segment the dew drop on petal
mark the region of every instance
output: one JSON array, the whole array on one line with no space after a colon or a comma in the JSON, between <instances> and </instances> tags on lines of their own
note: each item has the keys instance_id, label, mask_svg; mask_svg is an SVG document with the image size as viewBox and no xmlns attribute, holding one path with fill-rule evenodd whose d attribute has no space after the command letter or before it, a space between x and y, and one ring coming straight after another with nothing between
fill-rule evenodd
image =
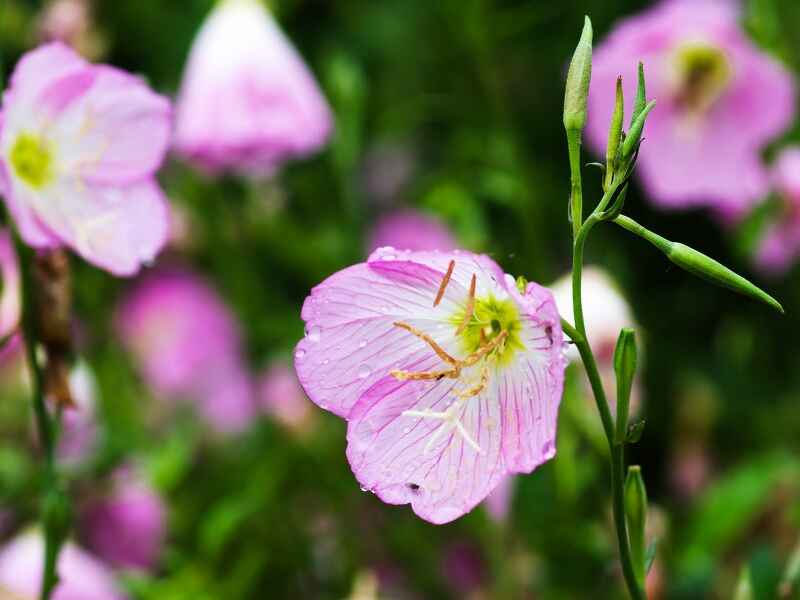
<instances>
[{"instance_id":1,"label":"dew drop on petal","mask_svg":"<svg viewBox=\"0 0 800 600\"><path fill-rule=\"evenodd\" d=\"M367 343L366 341L362 340L359 344L359 348L363 348L362 349L366 347Z\"/></svg>"},{"instance_id":2,"label":"dew drop on petal","mask_svg":"<svg viewBox=\"0 0 800 600\"><path fill-rule=\"evenodd\" d=\"M358 369L358 377L361 379L365 379L370 376L371 372L371 368L367 365L366 364L362 364Z\"/></svg>"},{"instance_id":3,"label":"dew drop on petal","mask_svg":"<svg viewBox=\"0 0 800 600\"><path fill-rule=\"evenodd\" d=\"M330 359L326 359L323 361L323 365L328 365L330 361L328 360Z\"/></svg>"},{"instance_id":4,"label":"dew drop on petal","mask_svg":"<svg viewBox=\"0 0 800 600\"><path fill-rule=\"evenodd\" d=\"M554 442L552 440L548 440L542 447L542 453L545 459L549 459L554 456L556 451Z\"/></svg>"},{"instance_id":5,"label":"dew drop on petal","mask_svg":"<svg viewBox=\"0 0 800 600\"><path fill-rule=\"evenodd\" d=\"M312 342L316 343L320 341L321 335L321 329L316 325L309 328L307 334L307 338Z\"/></svg>"},{"instance_id":6,"label":"dew drop on petal","mask_svg":"<svg viewBox=\"0 0 800 600\"><path fill-rule=\"evenodd\" d=\"M402 429L404 435L410 433L411 429L408 427L406 427Z\"/></svg>"},{"instance_id":7,"label":"dew drop on petal","mask_svg":"<svg viewBox=\"0 0 800 600\"><path fill-rule=\"evenodd\" d=\"M305 357L306 353L306 351L302 349L298 349L295 353L295 357L297 360L301 360Z\"/></svg>"}]
</instances>

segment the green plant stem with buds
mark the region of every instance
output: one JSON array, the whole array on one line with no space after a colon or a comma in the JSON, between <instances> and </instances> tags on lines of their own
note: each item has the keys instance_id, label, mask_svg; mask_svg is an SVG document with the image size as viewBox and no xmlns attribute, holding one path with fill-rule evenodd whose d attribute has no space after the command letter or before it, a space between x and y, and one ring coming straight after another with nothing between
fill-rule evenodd
<instances>
[{"instance_id":1,"label":"green plant stem with buds","mask_svg":"<svg viewBox=\"0 0 800 600\"><path fill-rule=\"evenodd\" d=\"M27 362L30 373L32 386L32 402L37 432L44 453L42 519L44 527L45 547L44 567L42 574L40 600L49 600L58 581L58 577L56 569L58 556L65 536L63 529L54 517L54 513L59 513L62 508L59 504L63 501L56 464L55 451L60 411L56 412L55 417L50 415L45 401L44 372L37 355L38 341L38 330L35 285L33 275L33 251L26 246L14 231L14 240L21 276L21 295L22 303L21 326Z\"/></svg>"}]
</instances>

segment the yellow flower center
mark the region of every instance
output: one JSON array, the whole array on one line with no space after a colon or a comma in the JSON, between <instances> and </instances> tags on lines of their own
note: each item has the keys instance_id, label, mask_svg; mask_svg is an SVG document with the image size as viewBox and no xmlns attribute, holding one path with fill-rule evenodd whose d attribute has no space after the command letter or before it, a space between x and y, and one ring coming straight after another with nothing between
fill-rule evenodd
<instances>
[{"instance_id":1,"label":"yellow flower center","mask_svg":"<svg viewBox=\"0 0 800 600\"><path fill-rule=\"evenodd\" d=\"M676 53L675 62L677 78L678 101L689 110L695 112L704 112L711 108L727 88L732 76L732 70L728 59L722 50L714 46L700 42L693 42L682 45Z\"/></svg>"},{"instance_id":2,"label":"yellow flower center","mask_svg":"<svg viewBox=\"0 0 800 600\"><path fill-rule=\"evenodd\" d=\"M515 304L511 299L499 300L492 296L475 300L473 314L459 335L465 354L469 355L475 353L481 348L494 341L502 332L506 332L505 337L491 353L489 357L494 359L498 365L507 365L511 362L516 351L525 349L520 337L521 323L518 310ZM451 322L457 327L463 323L466 313L462 310L453 315Z\"/></svg>"},{"instance_id":3,"label":"yellow flower center","mask_svg":"<svg viewBox=\"0 0 800 600\"><path fill-rule=\"evenodd\" d=\"M23 133L18 136L10 152L10 161L12 169L17 176L32 188L40 189L47 185L53 178L53 157L49 145L40 137L27 133Z\"/></svg>"}]
</instances>

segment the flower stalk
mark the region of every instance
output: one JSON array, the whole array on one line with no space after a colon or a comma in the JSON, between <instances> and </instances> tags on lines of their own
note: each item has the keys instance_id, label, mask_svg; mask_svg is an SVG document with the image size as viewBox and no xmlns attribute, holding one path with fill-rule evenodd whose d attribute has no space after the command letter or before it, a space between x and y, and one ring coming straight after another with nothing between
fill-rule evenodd
<instances>
[{"instance_id":1,"label":"flower stalk","mask_svg":"<svg viewBox=\"0 0 800 600\"><path fill-rule=\"evenodd\" d=\"M21 276L21 294L22 298L21 327L26 355L32 386L32 404L38 436L43 449L43 477L42 520L45 537L45 556L41 585L40 600L49 600L58 581L57 568L58 555L68 532L71 518L68 499L61 486L56 465L55 451L61 411L60 409L51 414L47 407L45 395L47 373L40 361L39 353L40 343L39 305L34 272L34 253L21 240L14 230L14 240Z\"/></svg>"}]
</instances>

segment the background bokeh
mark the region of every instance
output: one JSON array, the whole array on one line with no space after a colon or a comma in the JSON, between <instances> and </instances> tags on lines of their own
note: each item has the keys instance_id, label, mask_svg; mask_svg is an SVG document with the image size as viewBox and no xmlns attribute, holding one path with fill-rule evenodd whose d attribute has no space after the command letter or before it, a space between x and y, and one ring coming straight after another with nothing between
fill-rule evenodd
<instances>
[{"instance_id":1,"label":"background bokeh","mask_svg":"<svg viewBox=\"0 0 800 600\"><path fill-rule=\"evenodd\" d=\"M568 168L561 116L565 67L587 12L599 41L618 18L643 10L649 3L630 0L563 1L419 0L282 0L273 7L282 27L311 67L335 113L335 135L327 148L313 158L290 163L270 180L203 176L175 158L159 174L181 224L181 234L152 268L199 272L238 318L247 368L256 376L278 361L288 362L304 328L298 312L310 288L335 271L366 258L373 223L396 209L415 208L446 223L461 246L490 254L507 271L548 285L569 270ZM137 281L120 280L74 259L76 325L81 358L96 377L99 441L91 456L70 471L70 488L78 502L104 488L117 465L135 462L166 503L168 530L155 567L119 575L130 597L145 600L368 597L375 583L380 598L620 598L621 589L610 517L608 467L596 412L573 371L560 419L558 456L528 476L516 478L510 516L496 521L481 507L450 525L434 527L416 518L408 508L388 506L358 488L345 459L345 422L311 405L301 426L289 426L264 410L242 432L223 434L196 418L190 404L172 412L144 383L113 319ZM797 348L800 335L800 271L765 280L754 268L751 256L770 202L737 226L723 226L704 211L665 212L655 209L635 184L625 210L640 223L716 257L771 291L788 310L785 317L673 268L657 251L612 225L598 228L587 249L587 261L611 272L639 327L644 364L640 396L647 429L629 459L642 465L658 541L659 598L729 598L742 568L749 565L755 598L773 598L800 531L800 373ZM213 3L209 0L97 0L93 6L91 43L97 58L142 75L161 93L176 94L190 42ZM0 392L0 533L6 541L35 522L38 492L37 452L18 360L6 359ZM795 0L746 1L742 25L758 44L800 74L800 9ZM5 79L21 53L37 44L42 1L4 0L0 8L0 49ZM596 201L600 175L586 170L587 204ZM800 140L797 127L765 152L769 161L778 145ZM207 343L201 327L195 344Z\"/></svg>"}]
</instances>

